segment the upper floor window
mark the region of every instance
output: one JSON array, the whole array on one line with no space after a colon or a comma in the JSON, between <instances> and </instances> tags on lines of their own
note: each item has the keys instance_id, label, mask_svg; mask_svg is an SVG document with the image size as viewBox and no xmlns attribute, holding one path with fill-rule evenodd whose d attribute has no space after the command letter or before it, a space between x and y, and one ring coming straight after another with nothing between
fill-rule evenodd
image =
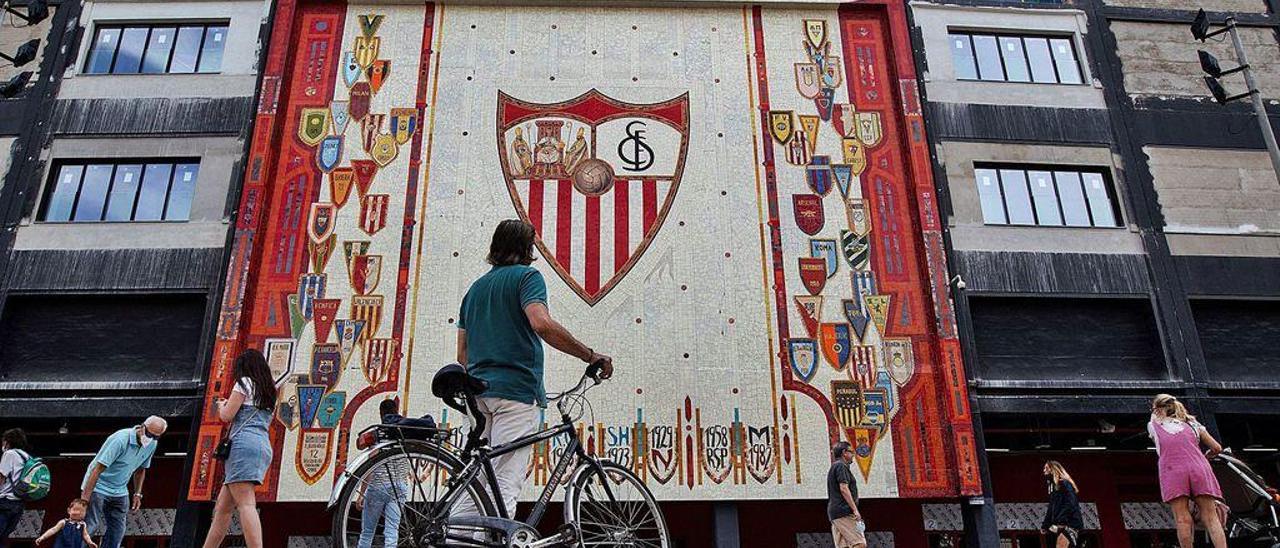
<instances>
[{"instance_id":1,"label":"upper floor window","mask_svg":"<svg viewBox=\"0 0 1280 548\"><path fill-rule=\"evenodd\" d=\"M955 72L957 79L971 80L1046 83L1061 84L1083 84L1082 70L1070 36L1042 36L950 31L949 35Z\"/></svg>"},{"instance_id":2,"label":"upper floor window","mask_svg":"<svg viewBox=\"0 0 1280 548\"><path fill-rule=\"evenodd\" d=\"M55 165L47 194L39 220L50 222L68 222L187 221L199 170L198 159L153 159L148 160L81 160L62 162Z\"/></svg>"},{"instance_id":3,"label":"upper floor window","mask_svg":"<svg viewBox=\"0 0 1280 548\"><path fill-rule=\"evenodd\" d=\"M1011 165L977 165L975 171L984 224L1090 227L1119 227L1117 200L1108 179L1106 170L1098 169L1031 167Z\"/></svg>"},{"instance_id":4,"label":"upper floor window","mask_svg":"<svg viewBox=\"0 0 1280 548\"><path fill-rule=\"evenodd\" d=\"M220 71L228 27L227 23L191 24L157 23L155 24L98 25L84 71L88 74L215 73Z\"/></svg>"}]
</instances>

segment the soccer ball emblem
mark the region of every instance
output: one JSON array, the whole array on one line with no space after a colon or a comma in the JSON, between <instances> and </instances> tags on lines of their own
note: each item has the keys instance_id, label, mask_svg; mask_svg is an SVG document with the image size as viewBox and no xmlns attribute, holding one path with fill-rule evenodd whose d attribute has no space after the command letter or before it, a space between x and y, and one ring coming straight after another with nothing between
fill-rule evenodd
<instances>
[{"instance_id":1,"label":"soccer ball emblem","mask_svg":"<svg viewBox=\"0 0 1280 548\"><path fill-rule=\"evenodd\" d=\"M610 190L614 181L614 173L612 167L606 162L599 159L592 158L582 160L575 168L572 174L573 185L580 192L589 196L598 196L604 194Z\"/></svg>"}]
</instances>

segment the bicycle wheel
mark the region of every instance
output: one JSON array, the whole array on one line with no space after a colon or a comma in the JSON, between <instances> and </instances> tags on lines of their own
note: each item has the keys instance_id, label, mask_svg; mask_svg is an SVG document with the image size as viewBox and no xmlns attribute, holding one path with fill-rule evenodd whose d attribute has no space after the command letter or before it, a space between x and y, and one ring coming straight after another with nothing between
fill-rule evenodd
<instances>
[{"instance_id":1,"label":"bicycle wheel","mask_svg":"<svg viewBox=\"0 0 1280 548\"><path fill-rule=\"evenodd\" d=\"M638 477L627 468L612 462L602 461L601 465L609 482L607 493L599 475L589 464L579 469L566 497L565 523L576 523L579 528L579 547L584 548L607 547L650 548L671 548L671 538L660 508L651 492Z\"/></svg>"},{"instance_id":2,"label":"bicycle wheel","mask_svg":"<svg viewBox=\"0 0 1280 548\"><path fill-rule=\"evenodd\" d=\"M437 445L410 441L403 445L386 447L354 470L334 508L332 535L334 548L357 548L361 546L426 548L439 545L444 535L472 535L474 531L453 527L431 517L430 510L446 493L449 478L462 470L463 465L453 454ZM482 516L495 516L496 512L487 491L474 480L456 505L469 500ZM399 526L390 532L386 528L398 512ZM360 537L365 530L365 521L369 521L365 544Z\"/></svg>"}]
</instances>

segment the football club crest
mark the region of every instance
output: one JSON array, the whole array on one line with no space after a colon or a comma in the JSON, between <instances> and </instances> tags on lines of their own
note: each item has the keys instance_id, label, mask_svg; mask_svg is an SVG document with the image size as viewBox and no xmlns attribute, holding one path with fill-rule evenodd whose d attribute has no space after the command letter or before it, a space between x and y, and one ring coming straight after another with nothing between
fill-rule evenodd
<instances>
[{"instance_id":1,"label":"football club crest","mask_svg":"<svg viewBox=\"0 0 1280 548\"><path fill-rule=\"evenodd\" d=\"M498 92L497 133L499 160L513 205L521 219L533 225L537 233L536 246L564 283L590 306L604 298L629 272L661 230L678 193L688 146L690 107L687 93L663 102L645 104L620 101L593 89L575 98L556 103L533 103ZM626 225L628 230L614 229Z\"/></svg>"},{"instance_id":2,"label":"football club crest","mask_svg":"<svg viewBox=\"0 0 1280 548\"><path fill-rule=\"evenodd\" d=\"M852 299L845 299L841 301L844 314L852 329L855 336L858 341L863 341L869 318L861 305L860 298L856 296Z\"/></svg>"},{"instance_id":3,"label":"football club crest","mask_svg":"<svg viewBox=\"0 0 1280 548\"><path fill-rule=\"evenodd\" d=\"M296 404L296 396L290 397L288 401L282 401L278 403L276 408L275 419L281 424L291 431L298 428L299 420Z\"/></svg>"},{"instance_id":4,"label":"football club crest","mask_svg":"<svg viewBox=\"0 0 1280 548\"><path fill-rule=\"evenodd\" d=\"M360 120L361 130L361 141L363 150L369 154L373 149L377 136L381 134L386 115L378 113L371 113Z\"/></svg>"},{"instance_id":5,"label":"football club crest","mask_svg":"<svg viewBox=\"0 0 1280 548\"><path fill-rule=\"evenodd\" d=\"M787 151L787 161L792 165L800 166L808 164L812 155L811 148L808 144L808 136L802 131L797 131L786 147Z\"/></svg>"},{"instance_id":6,"label":"football club crest","mask_svg":"<svg viewBox=\"0 0 1280 548\"><path fill-rule=\"evenodd\" d=\"M822 317L822 307L823 297L820 295L815 296L805 295L795 295L793 298L800 316L803 324L808 334L812 338L817 338L819 335L819 327Z\"/></svg>"},{"instance_id":7,"label":"football club crest","mask_svg":"<svg viewBox=\"0 0 1280 548\"><path fill-rule=\"evenodd\" d=\"M829 365L838 371L843 371L848 365L851 349L850 329L848 324L842 322L838 323L822 323L820 327L820 346L823 356Z\"/></svg>"},{"instance_id":8,"label":"football club crest","mask_svg":"<svg viewBox=\"0 0 1280 548\"><path fill-rule=\"evenodd\" d=\"M310 376L312 383L322 385L327 390L331 389L336 386L342 372L340 347L338 343L316 343L313 348Z\"/></svg>"},{"instance_id":9,"label":"football club crest","mask_svg":"<svg viewBox=\"0 0 1280 548\"><path fill-rule=\"evenodd\" d=\"M883 391L886 395L884 404L886 412L887 418L891 420L895 414L896 387L889 373L884 371L879 371L875 373L875 389Z\"/></svg>"},{"instance_id":10,"label":"football club crest","mask_svg":"<svg viewBox=\"0 0 1280 548\"><path fill-rule=\"evenodd\" d=\"M850 268L856 271L860 271L867 270L869 259L869 242L867 236L859 236L849 230L841 230L840 239L843 255Z\"/></svg>"},{"instance_id":11,"label":"football club crest","mask_svg":"<svg viewBox=\"0 0 1280 548\"><path fill-rule=\"evenodd\" d=\"M316 202L312 203L308 218L307 230L310 241L318 243L324 241L334 234L335 224L336 206L331 203Z\"/></svg>"},{"instance_id":12,"label":"football club crest","mask_svg":"<svg viewBox=\"0 0 1280 548\"><path fill-rule=\"evenodd\" d=\"M336 314L341 304L341 299L316 299L314 303L313 321L315 330L315 339L317 343L327 343L332 330L333 324L336 318Z\"/></svg>"},{"instance_id":13,"label":"football club crest","mask_svg":"<svg viewBox=\"0 0 1280 548\"><path fill-rule=\"evenodd\" d=\"M355 53L351 51L344 51L341 66L342 79L348 88L352 88L358 81L360 76L363 72L355 58Z\"/></svg>"},{"instance_id":14,"label":"football club crest","mask_svg":"<svg viewBox=\"0 0 1280 548\"><path fill-rule=\"evenodd\" d=\"M336 235L332 235L327 239L318 243L308 241L308 248L313 272L323 272L326 266L328 261L334 250L336 241Z\"/></svg>"},{"instance_id":15,"label":"football club crest","mask_svg":"<svg viewBox=\"0 0 1280 548\"><path fill-rule=\"evenodd\" d=\"M827 40L827 22L824 20L809 20L807 19L803 21L808 44L815 48L822 48Z\"/></svg>"},{"instance_id":16,"label":"football club crest","mask_svg":"<svg viewBox=\"0 0 1280 548\"><path fill-rule=\"evenodd\" d=\"M901 385L906 383L913 376L915 368L912 341L908 338L884 338L883 340L886 369L895 382Z\"/></svg>"},{"instance_id":17,"label":"football club crest","mask_svg":"<svg viewBox=\"0 0 1280 548\"><path fill-rule=\"evenodd\" d=\"M365 160L351 160L350 164L353 170L354 176L354 180L358 193L362 196L368 195L370 189L375 176L378 171L378 164L371 160Z\"/></svg>"},{"instance_id":18,"label":"football club crest","mask_svg":"<svg viewBox=\"0 0 1280 548\"><path fill-rule=\"evenodd\" d=\"M370 155L379 166L384 167L396 158L398 154L398 146L393 136L389 134L378 134L374 140Z\"/></svg>"},{"instance_id":19,"label":"football club crest","mask_svg":"<svg viewBox=\"0 0 1280 548\"><path fill-rule=\"evenodd\" d=\"M350 120L349 107L348 101L331 101L330 106L330 112L334 134L343 135L345 132Z\"/></svg>"},{"instance_id":20,"label":"football club crest","mask_svg":"<svg viewBox=\"0 0 1280 548\"><path fill-rule=\"evenodd\" d=\"M375 36L385 16L378 14L363 14L358 16L358 20L362 37L370 38Z\"/></svg>"},{"instance_id":21,"label":"football club crest","mask_svg":"<svg viewBox=\"0 0 1280 548\"><path fill-rule=\"evenodd\" d=\"M360 67L366 70L370 68L378 57L380 46L380 38L375 36L371 37L360 36L354 38L354 46L355 60Z\"/></svg>"},{"instance_id":22,"label":"football club crest","mask_svg":"<svg viewBox=\"0 0 1280 548\"><path fill-rule=\"evenodd\" d=\"M348 264L350 284L356 295L366 295L372 292L378 286L382 264L382 255L355 255Z\"/></svg>"},{"instance_id":23,"label":"football club crest","mask_svg":"<svg viewBox=\"0 0 1280 548\"><path fill-rule=\"evenodd\" d=\"M841 142L842 158L844 162L850 166L852 175L860 175L865 171L867 164L865 148L859 140L855 138L843 138Z\"/></svg>"},{"instance_id":24,"label":"football club crest","mask_svg":"<svg viewBox=\"0 0 1280 548\"><path fill-rule=\"evenodd\" d=\"M303 428L298 439L299 448L295 453L295 468L300 478L308 485L314 485L323 477L331 462L332 451L333 430L327 429L311 429Z\"/></svg>"},{"instance_id":25,"label":"football club crest","mask_svg":"<svg viewBox=\"0 0 1280 548\"><path fill-rule=\"evenodd\" d=\"M648 427L646 439L649 450L649 471L653 478L660 484L665 485L673 478L679 467L679 461L676 449L676 437L674 427L665 425Z\"/></svg>"},{"instance_id":26,"label":"football club crest","mask_svg":"<svg viewBox=\"0 0 1280 548\"><path fill-rule=\"evenodd\" d=\"M809 154L811 157L816 149L821 121L820 116L804 115L797 115L801 130L805 135Z\"/></svg>"},{"instance_id":27,"label":"football club crest","mask_svg":"<svg viewBox=\"0 0 1280 548\"><path fill-rule=\"evenodd\" d=\"M299 124L298 136L300 141L307 146L315 146L323 140L328 132L330 118L329 109L325 108L303 108L301 111L301 116Z\"/></svg>"},{"instance_id":28,"label":"football club crest","mask_svg":"<svg viewBox=\"0 0 1280 548\"><path fill-rule=\"evenodd\" d=\"M390 60L379 59L374 61L367 69L367 76L372 94L377 94L385 81L389 77L391 62Z\"/></svg>"},{"instance_id":29,"label":"football club crest","mask_svg":"<svg viewBox=\"0 0 1280 548\"><path fill-rule=\"evenodd\" d=\"M887 394L882 390L873 388L863 391L863 409L862 426L873 426L882 430L887 424L887 411L886 406Z\"/></svg>"},{"instance_id":30,"label":"football club crest","mask_svg":"<svg viewBox=\"0 0 1280 548\"><path fill-rule=\"evenodd\" d=\"M338 319L335 323L335 327L337 331L339 348L341 355L342 364L345 366L349 361L364 328L364 322L358 320L346 319Z\"/></svg>"},{"instance_id":31,"label":"football club crest","mask_svg":"<svg viewBox=\"0 0 1280 548\"><path fill-rule=\"evenodd\" d=\"M298 308L305 320L309 321L313 318L314 304L314 300L325 297L326 281L326 275L319 273L308 273L300 276L299 281L299 287L297 293Z\"/></svg>"},{"instance_id":32,"label":"football club crest","mask_svg":"<svg viewBox=\"0 0 1280 548\"><path fill-rule=\"evenodd\" d=\"M354 170L349 167L338 167L329 172L330 188L330 198L337 208L343 207L349 198L354 178Z\"/></svg>"},{"instance_id":33,"label":"football club crest","mask_svg":"<svg viewBox=\"0 0 1280 548\"><path fill-rule=\"evenodd\" d=\"M385 227L390 196L385 194L367 194L361 198L361 209L359 217L359 224L362 231L371 236L375 234Z\"/></svg>"},{"instance_id":34,"label":"football club crest","mask_svg":"<svg viewBox=\"0 0 1280 548\"><path fill-rule=\"evenodd\" d=\"M845 201L847 221L851 232L860 237L865 237L870 233L871 225L864 201L856 198L850 198Z\"/></svg>"},{"instance_id":35,"label":"football club crest","mask_svg":"<svg viewBox=\"0 0 1280 548\"><path fill-rule=\"evenodd\" d=\"M342 417L342 413L344 409L346 401L346 391L336 391L327 394L322 398L317 418L318 423L321 428L333 428L337 427Z\"/></svg>"},{"instance_id":36,"label":"football club crest","mask_svg":"<svg viewBox=\"0 0 1280 548\"><path fill-rule=\"evenodd\" d=\"M881 295L863 295L863 302L865 309L865 313L870 316L876 326L878 331L883 335L886 331L890 300L891 296L887 294Z\"/></svg>"},{"instance_id":37,"label":"football club crest","mask_svg":"<svg viewBox=\"0 0 1280 548\"><path fill-rule=\"evenodd\" d=\"M309 428L314 425L326 387L322 385L301 384L296 387L299 423L302 428Z\"/></svg>"},{"instance_id":38,"label":"football club crest","mask_svg":"<svg viewBox=\"0 0 1280 548\"><path fill-rule=\"evenodd\" d=\"M370 244L370 241L343 241L344 260L347 267L348 276L350 277L352 273L351 266L351 262L354 257L358 255L362 255L366 254Z\"/></svg>"},{"instance_id":39,"label":"football club crest","mask_svg":"<svg viewBox=\"0 0 1280 548\"><path fill-rule=\"evenodd\" d=\"M409 142L416 130L417 126L418 112L416 108L394 108L390 110L390 121L392 133L397 143L402 145Z\"/></svg>"},{"instance_id":40,"label":"football club crest","mask_svg":"<svg viewBox=\"0 0 1280 548\"><path fill-rule=\"evenodd\" d=\"M376 336L380 323L384 300L382 295L351 296L350 317L354 320L359 320L365 323L360 339L364 341L370 341Z\"/></svg>"},{"instance_id":41,"label":"football club crest","mask_svg":"<svg viewBox=\"0 0 1280 548\"><path fill-rule=\"evenodd\" d=\"M814 99L815 106L818 113L818 117L824 121L830 120L832 112L832 107L834 103L834 89L823 87Z\"/></svg>"},{"instance_id":42,"label":"football club crest","mask_svg":"<svg viewBox=\"0 0 1280 548\"><path fill-rule=\"evenodd\" d=\"M833 105L833 109L831 121L833 128L842 138L848 138L856 136L857 128L856 106L852 104L842 103Z\"/></svg>"},{"instance_id":43,"label":"football club crest","mask_svg":"<svg viewBox=\"0 0 1280 548\"><path fill-rule=\"evenodd\" d=\"M868 271L861 271L852 273L852 282L855 290L855 294L861 296L877 294L877 289L874 272Z\"/></svg>"},{"instance_id":44,"label":"football club crest","mask_svg":"<svg viewBox=\"0 0 1280 548\"><path fill-rule=\"evenodd\" d=\"M814 339L793 338L788 341L789 362L796 375L804 382L809 382L817 371L818 345Z\"/></svg>"},{"instance_id":45,"label":"football club crest","mask_svg":"<svg viewBox=\"0 0 1280 548\"><path fill-rule=\"evenodd\" d=\"M832 277L837 273L839 262L837 241L828 239L814 239L810 241L810 253L812 257L822 258L826 261L828 278Z\"/></svg>"},{"instance_id":46,"label":"football club crest","mask_svg":"<svg viewBox=\"0 0 1280 548\"><path fill-rule=\"evenodd\" d=\"M821 196L810 194L796 194L792 196L793 202L793 213L796 224L803 232L809 235L818 235L825 223L825 215Z\"/></svg>"},{"instance_id":47,"label":"football club crest","mask_svg":"<svg viewBox=\"0 0 1280 548\"><path fill-rule=\"evenodd\" d=\"M264 344L264 354L273 378L278 384L293 371L294 350L296 341L292 339L265 339Z\"/></svg>"},{"instance_id":48,"label":"football club crest","mask_svg":"<svg viewBox=\"0 0 1280 548\"><path fill-rule=\"evenodd\" d=\"M857 114L858 125L857 128L858 134L858 138L866 148L872 148L878 145L882 138L881 114L877 112L861 112Z\"/></svg>"},{"instance_id":49,"label":"football club crest","mask_svg":"<svg viewBox=\"0 0 1280 548\"><path fill-rule=\"evenodd\" d=\"M770 134L777 143L784 146L791 140L794 132L794 118L793 111L769 111Z\"/></svg>"},{"instance_id":50,"label":"football club crest","mask_svg":"<svg viewBox=\"0 0 1280 548\"><path fill-rule=\"evenodd\" d=\"M827 280L825 259L819 258L804 257L798 258L799 264L799 275L802 282L809 294L815 296L821 294Z\"/></svg>"},{"instance_id":51,"label":"football club crest","mask_svg":"<svg viewBox=\"0 0 1280 548\"><path fill-rule=\"evenodd\" d=\"M372 94L370 86L368 82L356 82L351 88L349 94L348 111L352 119L357 120L362 120L370 111L371 98Z\"/></svg>"},{"instance_id":52,"label":"football club crest","mask_svg":"<svg viewBox=\"0 0 1280 548\"><path fill-rule=\"evenodd\" d=\"M831 395L837 421L842 428L851 428L860 425L863 405L861 388L855 382L846 380L832 380L831 385Z\"/></svg>"},{"instance_id":53,"label":"football club crest","mask_svg":"<svg viewBox=\"0 0 1280 548\"><path fill-rule=\"evenodd\" d=\"M875 388L878 383L879 368L876 354L875 347L870 345L855 345L851 356L852 366L851 373L854 379L865 390Z\"/></svg>"},{"instance_id":54,"label":"football club crest","mask_svg":"<svg viewBox=\"0 0 1280 548\"><path fill-rule=\"evenodd\" d=\"M795 63L794 68L797 91L804 97L810 99L817 98L820 94L822 89L821 84L820 66L816 63Z\"/></svg>"},{"instance_id":55,"label":"football club crest","mask_svg":"<svg viewBox=\"0 0 1280 548\"><path fill-rule=\"evenodd\" d=\"M729 428L723 425L714 425L706 428L701 432L703 453L700 455L702 464L707 476L714 484L721 484L733 470L733 464L731 460L731 436Z\"/></svg>"},{"instance_id":56,"label":"football club crest","mask_svg":"<svg viewBox=\"0 0 1280 548\"><path fill-rule=\"evenodd\" d=\"M318 166L322 172L328 173L335 169L341 160L343 145L343 137L339 136L329 136L322 139L317 151L317 162Z\"/></svg>"},{"instance_id":57,"label":"football club crest","mask_svg":"<svg viewBox=\"0 0 1280 548\"><path fill-rule=\"evenodd\" d=\"M758 427L747 426L746 453L745 457L747 470L758 483L764 484L772 477L775 467L773 438L770 426Z\"/></svg>"},{"instance_id":58,"label":"football club crest","mask_svg":"<svg viewBox=\"0 0 1280 548\"><path fill-rule=\"evenodd\" d=\"M395 339L387 338L373 338L365 345L362 369L366 379L371 385L378 385L390 379L390 369L395 360L398 347L398 343Z\"/></svg>"},{"instance_id":59,"label":"football club crest","mask_svg":"<svg viewBox=\"0 0 1280 548\"><path fill-rule=\"evenodd\" d=\"M850 437L850 441L853 448L855 461L863 475L864 481L868 481L874 457L875 449L879 434L879 428L861 426L846 430L846 435Z\"/></svg>"},{"instance_id":60,"label":"football club crest","mask_svg":"<svg viewBox=\"0 0 1280 548\"><path fill-rule=\"evenodd\" d=\"M806 181L810 189L817 194L821 196L825 196L829 194L834 185L833 178L830 169L829 157L824 155L816 155L812 157L811 162L806 168Z\"/></svg>"},{"instance_id":61,"label":"football club crest","mask_svg":"<svg viewBox=\"0 0 1280 548\"><path fill-rule=\"evenodd\" d=\"M838 56L829 56L824 59L822 66L822 84L824 88L833 90L841 85L842 81L841 58Z\"/></svg>"},{"instance_id":62,"label":"football club crest","mask_svg":"<svg viewBox=\"0 0 1280 548\"><path fill-rule=\"evenodd\" d=\"M286 296L286 306L288 309L290 317L290 336L294 339L299 338L304 327L308 320L303 314L299 302L298 294L290 294Z\"/></svg>"}]
</instances>

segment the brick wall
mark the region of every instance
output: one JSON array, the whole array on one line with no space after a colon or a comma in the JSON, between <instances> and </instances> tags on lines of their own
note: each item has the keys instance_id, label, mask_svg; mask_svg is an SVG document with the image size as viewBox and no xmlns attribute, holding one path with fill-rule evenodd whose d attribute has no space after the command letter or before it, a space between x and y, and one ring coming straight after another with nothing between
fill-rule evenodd
<instances>
[{"instance_id":1,"label":"brick wall","mask_svg":"<svg viewBox=\"0 0 1280 548\"><path fill-rule=\"evenodd\" d=\"M1229 38L1220 43L1211 40L1203 44L1194 40L1186 24L1118 22L1110 24L1118 43L1118 53L1122 61L1125 88L1131 95L1209 96L1198 60L1197 49L1204 49L1217 56L1225 69L1235 66L1235 58ZM1241 28L1240 33L1262 91L1266 97L1280 97L1280 52L1275 33L1268 29L1252 28ZM1238 74L1224 78L1224 84L1230 94L1243 92L1245 88L1243 78Z\"/></svg>"},{"instance_id":2,"label":"brick wall","mask_svg":"<svg viewBox=\"0 0 1280 548\"><path fill-rule=\"evenodd\" d=\"M1280 188L1266 153L1261 151L1238 151L1153 147L1145 147L1168 230L1177 232L1262 233L1280 234Z\"/></svg>"}]
</instances>

